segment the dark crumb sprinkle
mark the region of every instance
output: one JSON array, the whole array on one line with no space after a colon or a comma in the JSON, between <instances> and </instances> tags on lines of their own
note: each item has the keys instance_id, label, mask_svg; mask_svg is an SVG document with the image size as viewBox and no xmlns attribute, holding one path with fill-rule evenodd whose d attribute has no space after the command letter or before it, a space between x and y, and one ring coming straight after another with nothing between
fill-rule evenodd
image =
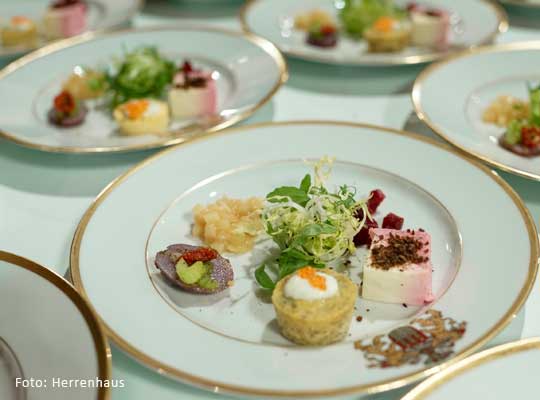
<instances>
[{"instance_id":1,"label":"dark crumb sprinkle","mask_svg":"<svg viewBox=\"0 0 540 400\"><path fill-rule=\"evenodd\" d=\"M400 284L400 286L405 286L402 284Z\"/></svg>"},{"instance_id":2,"label":"dark crumb sprinkle","mask_svg":"<svg viewBox=\"0 0 540 400\"><path fill-rule=\"evenodd\" d=\"M360 286L363 286L363 281L361 281L360 284Z\"/></svg>"},{"instance_id":3,"label":"dark crumb sprinkle","mask_svg":"<svg viewBox=\"0 0 540 400\"><path fill-rule=\"evenodd\" d=\"M426 231L422 228L419 228L419 232L424 232Z\"/></svg>"},{"instance_id":4,"label":"dark crumb sprinkle","mask_svg":"<svg viewBox=\"0 0 540 400\"><path fill-rule=\"evenodd\" d=\"M329 269L333 270L333 267L329 267Z\"/></svg>"},{"instance_id":5,"label":"dark crumb sprinkle","mask_svg":"<svg viewBox=\"0 0 540 400\"><path fill-rule=\"evenodd\" d=\"M402 303L402 305L404 308L408 308L407 304L406 303Z\"/></svg>"},{"instance_id":6,"label":"dark crumb sprinkle","mask_svg":"<svg viewBox=\"0 0 540 400\"><path fill-rule=\"evenodd\" d=\"M366 309L367 312L370 312L370 309Z\"/></svg>"},{"instance_id":7,"label":"dark crumb sprinkle","mask_svg":"<svg viewBox=\"0 0 540 400\"><path fill-rule=\"evenodd\" d=\"M357 322L361 322L363 318L362 316L357 316L356 319Z\"/></svg>"},{"instance_id":8,"label":"dark crumb sprinkle","mask_svg":"<svg viewBox=\"0 0 540 400\"><path fill-rule=\"evenodd\" d=\"M428 257L423 257L418 254L420 249L425 245L413 237L395 235L391 233L387 240L387 246L380 245L373 248L371 253L372 265L377 268L387 270L391 268L409 263L413 263L417 264L428 261Z\"/></svg>"}]
</instances>

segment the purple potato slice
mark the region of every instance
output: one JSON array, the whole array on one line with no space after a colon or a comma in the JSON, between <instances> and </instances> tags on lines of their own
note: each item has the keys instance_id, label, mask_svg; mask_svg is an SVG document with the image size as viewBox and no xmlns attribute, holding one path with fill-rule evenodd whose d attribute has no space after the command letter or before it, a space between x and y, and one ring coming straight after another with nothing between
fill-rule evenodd
<instances>
[{"instance_id":1,"label":"purple potato slice","mask_svg":"<svg viewBox=\"0 0 540 400\"><path fill-rule=\"evenodd\" d=\"M337 38L337 33L333 33L320 35L316 35L309 33L308 34L306 41L310 45L318 47L327 48L336 46L338 37Z\"/></svg>"},{"instance_id":2,"label":"purple potato slice","mask_svg":"<svg viewBox=\"0 0 540 400\"><path fill-rule=\"evenodd\" d=\"M200 294L210 294L217 293L226 289L232 285L234 281L234 275L232 267L229 261L220 255L216 258L207 262L212 266L211 279L217 283L217 287L212 289L200 286L196 284L186 284L179 279L176 269L176 264L184 253L201 248L203 246L196 246L185 244L175 244L168 246L166 250L157 253L155 259L155 265L160 271L162 275L169 283L182 289L188 292Z\"/></svg>"},{"instance_id":3,"label":"purple potato slice","mask_svg":"<svg viewBox=\"0 0 540 400\"><path fill-rule=\"evenodd\" d=\"M532 148L525 146L521 144L511 144L506 141L503 134L499 139L499 143L501 147L518 155L525 157L531 157L540 155L540 146Z\"/></svg>"},{"instance_id":4,"label":"purple potato slice","mask_svg":"<svg viewBox=\"0 0 540 400\"><path fill-rule=\"evenodd\" d=\"M85 118L88 111L86 107L82 104L80 104L77 111L76 115L70 116L63 116L60 114L53 108L48 112L48 119L50 123L60 127L64 127L66 128L75 126L79 125L83 123Z\"/></svg>"}]
</instances>

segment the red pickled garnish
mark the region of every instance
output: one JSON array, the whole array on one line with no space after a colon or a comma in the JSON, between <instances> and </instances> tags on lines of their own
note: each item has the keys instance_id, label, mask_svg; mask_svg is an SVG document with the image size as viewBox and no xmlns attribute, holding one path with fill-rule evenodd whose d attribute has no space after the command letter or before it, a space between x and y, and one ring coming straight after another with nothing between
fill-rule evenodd
<instances>
[{"instance_id":1,"label":"red pickled garnish","mask_svg":"<svg viewBox=\"0 0 540 400\"><path fill-rule=\"evenodd\" d=\"M535 148L540 146L540 127L532 126L524 126L521 130L522 139L521 140L523 145L529 148Z\"/></svg>"},{"instance_id":2,"label":"red pickled garnish","mask_svg":"<svg viewBox=\"0 0 540 400\"><path fill-rule=\"evenodd\" d=\"M404 222L404 218L397 215L393 213L388 213L384 218L382 224L382 228L400 230L402 229Z\"/></svg>"},{"instance_id":3,"label":"red pickled garnish","mask_svg":"<svg viewBox=\"0 0 540 400\"><path fill-rule=\"evenodd\" d=\"M377 190L372 190L370 194L370 198L368 199L367 204L368 209L371 214L375 213L380 204L382 203L386 196L385 195L380 189L375 189Z\"/></svg>"},{"instance_id":4,"label":"red pickled garnish","mask_svg":"<svg viewBox=\"0 0 540 400\"><path fill-rule=\"evenodd\" d=\"M323 25L320 30L321 34L326 35L330 35L335 33L336 31L336 27L332 25L328 24L327 25Z\"/></svg>"},{"instance_id":5,"label":"red pickled garnish","mask_svg":"<svg viewBox=\"0 0 540 400\"><path fill-rule=\"evenodd\" d=\"M181 256L188 265L191 265L198 261L205 262L210 261L218 257L218 252L212 248L204 247L200 247L186 252Z\"/></svg>"},{"instance_id":6,"label":"red pickled garnish","mask_svg":"<svg viewBox=\"0 0 540 400\"><path fill-rule=\"evenodd\" d=\"M358 246L366 245L370 246L372 241L369 232L370 228L378 228L378 223L373 219L366 218L363 226L359 232L355 236L353 240L355 245Z\"/></svg>"},{"instance_id":7,"label":"red pickled garnish","mask_svg":"<svg viewBox=\"0 0 540 400\"><path fill-rule=\"evenodd\" d=\"M184 61L183 65L182 66L182 70L184 74L188 74L192 72L193 72L193 68L191 63L188 61Z\"/></svg>"},{"instance_id":8,"label":"red pickled garnish","mask_svg":"<svg viewBox=\"0 0 540 400\"><path fill-rule=\"evenodd\" d=\"M59 112L63 113L68 114L74 111L76 106L75 100L73 96L69 92L64 90L54 98L54 108Z\"/></svg>"}]
</instances>

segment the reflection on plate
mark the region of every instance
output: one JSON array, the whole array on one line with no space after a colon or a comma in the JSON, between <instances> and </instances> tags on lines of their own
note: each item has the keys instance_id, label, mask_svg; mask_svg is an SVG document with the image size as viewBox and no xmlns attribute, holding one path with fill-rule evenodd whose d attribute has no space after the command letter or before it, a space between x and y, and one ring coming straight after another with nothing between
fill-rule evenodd
<instances>
[{"instance_id":1,"label":"reflection on plate","mask_svg":"<svg viewBox=\"0 0 540 400\"><path fill-rule=\"evenodd\" d=\"M506 15L501 7L490 1L480 1L476 2L447 0L428 1L415 3L403 0L384 2L373 1L359 2L344 0L297 1L293 3L283 0L252 0L247 2L240 14L244 29L269 39L288 55L309 60L335 64L352 65L394 65L423 63L444 57L458 50L491 42L498 33L506 30L508 25Z\"/></svg>"},{"instance_id":2,"label":"reflection on plate","mask_svg":"<svg viewBox=\"0 0 540 400\"><path fill-rule=\"evenodd\" d=\"M169 376L214 391L266 396L326 396L357 392L378 392L416 381L439 370L435 365L466 356L487 342L505 327L523 304L533 284L538 262L538 245L534 222L518 197L503 180L484 167L459 155L448 147L408 133L366 125L310 121L253 125L198 139L155 155L116 180L101 194L84 216L74 238L71 257L72 277L77 287L86 294L106 325L108 334L123 350L146 365ZM279 186L295 187L308 170L302 160L315 160L329 154L337 158L327 189L346 183L357 187L359 197L379 185L388 196L374 216L378 219L391 211L406 217L404 227L421 226L432 235L434 301L423 308L358 299L352 327L341 342L323 347L296 346L281 336L268 298L255 282L269 284L253 273L268 256L265 245L257 243L253 252L240 256L225 255L234 267L234 284L214 295L189 294L167 284L154 266L154 255L174 243L202 244L190 234L193 217L190 210L197 202L207 206L225 194L239 199L262 195ZM185 271L184 263L194 266L183 254L176 258L178 276L185 284L208 285ZM514 237L526 237L530 240L515 242ZM379 345L390 342L389 352ZM196 274L206 274L199 264ZM295 380L286 379L295 370ZM462 194L482 193L469 198ZM270 256L280 251L274 246ZM140 321L150 321L141 329ZM461 242L464 249L460 263Z\"/></svg>"},{"instance_id":3,"label":"reflection on plate","mask_svg":"<svg viewBox=\"0 0 540 400\"><path fill-rule=\"evenodd\" d=\"M25 379L22 367L16 355L6 341L0 337L0 398L8 400L26 400L26 388L21 385L17 386L13 384L16 380L21 380Z\"/></svg>"},{"instance_id":4,"label":"reflection on plate","mask_svg":"<svg viewBox=\"0 0 540 400\"><path fill-rule=\"evenodd\" d=\"M5 111L0 121L0 135L19 144L46 151L79 153L125 151L159 147L182 142L200 133L219 130L248 117L270 99L287 78L285 61L277 49L266 40L250 35L209 28L186 27L138 29L100 34L91 34L66 40L43 49L11 64L0 75L0 90L8 93L14 84L23 96L6 96L0 102ZM133 105L128 102L141 97L148 98ZM193 70L186 75L187 64ZM150 103L143 109L140 103ZM204 86L199 82L204 76Z\"/></svg>"},{"instance_id":5,"label":"reflection on plate","mask_svg":"<svg viewBox=\"0 0 540 400\"><path fill-rule=\"evenodd\" d=\"M540 156L536 155L540 150L540 132L534 105L536 101L534 94L540 81L540 75L531 64L531 60L540 58L540 42L525 43L494 46L469 51L443 62L430 66L419 75L413 87L412 98L416 113L433 130L439 135L462 150L486 162L503 170L536 180L540 180Z\"/></svg>"}]
</instances>

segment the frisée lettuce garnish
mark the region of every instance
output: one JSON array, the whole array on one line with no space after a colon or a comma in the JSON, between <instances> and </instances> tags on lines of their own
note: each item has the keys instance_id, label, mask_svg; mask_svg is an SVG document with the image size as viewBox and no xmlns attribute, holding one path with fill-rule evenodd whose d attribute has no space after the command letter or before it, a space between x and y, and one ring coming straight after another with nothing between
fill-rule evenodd
<instances>
[{"instance_id":1,"label":"fris\u00e9e lettuce garnish","mask_svg":"<svg viewBox=\"0 0 540 400\"><path fill-rule=\"evenodd\" d=\"M299 186L284 186L276 188L266 196L267 203L262 213L263 224L266 232L280 248L281 252L275 263L261 265L255 272L256 281L264 288L273 289L276 282L299 269L308 265L321 268L327 263L337 260L348 252L355 252L353 238L360 231L369 213L367 206L367 199L355 200L356 188L344 184L331 193L324 185L331 172L333 159L325 157L315 164L313 177L309 174L305 175ZM359 209L363 210L361 220L355 217ZM276 279L271 278L266 270L271 270Z\"/></svg>"}]
</instances>

